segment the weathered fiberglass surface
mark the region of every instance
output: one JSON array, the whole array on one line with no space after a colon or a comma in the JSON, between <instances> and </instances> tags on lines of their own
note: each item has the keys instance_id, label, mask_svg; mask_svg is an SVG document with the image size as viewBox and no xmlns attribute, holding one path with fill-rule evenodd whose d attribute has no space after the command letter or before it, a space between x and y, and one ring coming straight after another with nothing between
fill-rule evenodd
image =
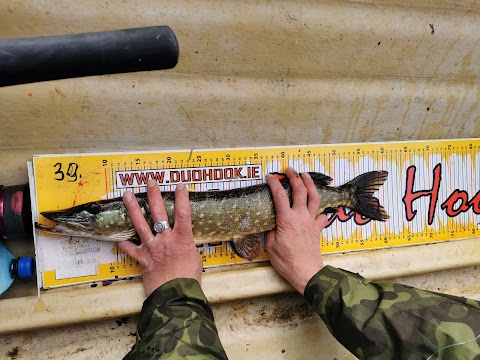
<instances>
[{"instance_id":1,"label":"weathered fiberglass surface","mask_svg":"<svg viewBox=\"0 0 480 360\"><path fill-rule=\"evenodd\" d=\"M393 1L260 1L251 3L234 1L153 1L119 2L34 0L27 2L0 0L0 39L108 30L155 25L170 25L175 32L180 46L179 64L174 70L64 80L0 88L0 184L11 185L27 181L26 161L34 154L50 153L177 149L359 142L480 137L479 78L480 4L476 1ZM126 353L134 341L135 314L144 300L139 282L125 285L116 284L93 293L90 289L52 292L41 301L36 300L34 283L17 284L0 303L0 332L9 333L0 337L0 354L8 358L118 359ZM220 334L230 359L354 359L329 334L322 323L299 296L284 293L290 289L265 266L259 269L224 276L214 273L205 275L206 293L213 302ZM478 263L478 238L460 242L416 248L326 257L329 263L378 279L402 277L406 283L428 289L479 298ZM10 245L18 256L33 252L30 241ZM81 324L47 330L38 329L71 322ZM11 333L29 328L29 332Z\"/></svg>"}]
</instances>

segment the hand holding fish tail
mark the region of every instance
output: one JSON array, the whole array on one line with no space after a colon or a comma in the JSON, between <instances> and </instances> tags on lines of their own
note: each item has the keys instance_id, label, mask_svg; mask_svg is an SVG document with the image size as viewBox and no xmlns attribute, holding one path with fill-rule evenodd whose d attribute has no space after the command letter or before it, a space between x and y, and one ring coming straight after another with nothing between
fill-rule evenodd
<instances>
[{"instance_id":1,"label":"hand holding fish tail","mask_svg":"<svg viewBox=\"0 0 480 360\"><path fill-rule=\"evenodd\" d=\"M138 246L128 240L117 244L121 250L139 262L142 267L143 279L146 295L149 296L155 289L173 279L182 278L194 279L201 283L202 267L201 260L197 253L193 238L190 204L188 191L183 184L179 184L175 191L175 203L174 226L154 235L134 195L128 191L124 193L124 202L133 224L141 240L142 245ZM147 189L148 202L153 222L168 221L167 213L156 181L150 180Z\"/></svg>"},{"instance_id":2,"label":"hand holding fish tail","mask_svg":"<svg viewBox=\"0 0 480 360\"><path fill-rule=\"evenodd\" d=\"M276 228L267 234L266 248L269 254L271 264L279 274L287 280L302 295L309 280L324 267L322 256L320 252L320 234L327 222L327 217L323 214L317 215L321 201L320 196L312 178L308 173L302 173L301 178L293 168L288 168L286 174L292 188L292 204L290 205L289 198L284 188L274 176L267 176L266 180L272 193L276 214Z\"/></svg>"}]
</instances>

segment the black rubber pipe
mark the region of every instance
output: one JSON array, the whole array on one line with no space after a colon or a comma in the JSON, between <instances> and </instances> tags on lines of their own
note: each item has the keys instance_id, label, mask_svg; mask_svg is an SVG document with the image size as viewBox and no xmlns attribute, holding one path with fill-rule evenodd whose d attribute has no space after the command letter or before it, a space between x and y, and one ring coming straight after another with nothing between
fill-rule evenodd
<instances>
[{"instance_id":1,"label":"black rubber pipe","mask_svg":"<svg viewBox=\"0 0 480 360\"><path fill-rule=\"evenodd\" d=\"M179 53L177 40L172 30L166 26L151 27L79 34L8 40L0 40L0 86L5 86L51 80L97 75L168 69L173 68L177 64Z\"/></svg>"}]
</instances>

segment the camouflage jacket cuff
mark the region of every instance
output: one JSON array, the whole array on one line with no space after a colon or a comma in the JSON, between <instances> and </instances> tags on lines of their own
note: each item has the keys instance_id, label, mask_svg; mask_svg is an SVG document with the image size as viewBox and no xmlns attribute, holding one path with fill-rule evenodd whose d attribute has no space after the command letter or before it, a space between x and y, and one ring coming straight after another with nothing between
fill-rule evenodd
<instances>
[{"instance_id":1,"label":"camouflage jacket cuff","mask_svg":"<svg viewBox=\"0 0 480 360\"><path fill-rule=\"evenodd\" d=\"M152 325L152 315L157 309L175 305L176 302L184 302L188 299L191 302L196 303L201 307L209 307L207 300L200 285L197 280L188 278L179 278L170 281L157 288L144 302L139 320L137 325L138 331L138 336L140 339L148 336L150 332L155 331L157 327Z\"/></svg>"},{"instance_id":2,"label":"camouflage jacket cuff","mask_svg":"<svg viewBox=\"0 0 480 360\"><path fill-rule=\"evenodd\" d=\"M227 358L217 332L212 311L198 282L193 279L182 278L173 280L163 285L156 290L145 300L137 327L137 341L132 350L124 359L140 359L144 360L157 359L178 359L182 358L221 359Z\"/></svg>"},{"instance_id":3,"label":"camouflage jacket cuff","mask_svg":"<svg viewBox=\"0 0 480 360\"><path fill-rule=\"evenodd\" d=\"M431 359L477 359L480 351L480 302L443 294L435 293L392 282L373 282L365 279L359 275L337 268L327 266L311 278L304 291L306 299L321 317L329 330L339 342L360 359Z\"/></svg>"},{"instance_id":4,"label":"camouflage jacket cuff","mask_svg":"<svg viewBox=\"0 0 480 360\"><path fill-rule=\"evenodd\" d=\"M344 270L327 265L310 279L304 291L304 296L311 306L322 316L326 313L327 300L332 296L335 297L339 297L337 289L340 288L349 277L353 277L358 280L358 284L369 284L371 281L364 279L361 275L352 273Z\"/></svg>"}]
</instances>

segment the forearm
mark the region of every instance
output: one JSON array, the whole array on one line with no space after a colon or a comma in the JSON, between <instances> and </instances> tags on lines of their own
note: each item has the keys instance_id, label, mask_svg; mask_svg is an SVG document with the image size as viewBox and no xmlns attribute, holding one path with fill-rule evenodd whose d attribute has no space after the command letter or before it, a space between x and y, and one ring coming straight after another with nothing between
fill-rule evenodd
<instances>
[{"instance_id":1,"label":"forearm","mask_svg":"<svg viewBox=\"0 0 480 360\"><path fill-rule=\"evenodd\" d=\"M366 280L360 276L343 270L327 266L312 278L305 289L305 297L323 319L330 331L344 346L361 359L426 359L437 352L441 352L445 359L463 358L472 359L480 353L480 337L476 338L480 333L480 304L475 301L425 291L394 283L376 283ZM431 359L437 359L436 355Z\"/></svg>"},{"instance_id":2,"label":"forearm","mask_svg":"<svg viewBox=\"0 0 480 360\"><path fill-rule=\"evenodd\" d=\"M218 359L227 359L225 352L219 338L211 309L198 282L192 279L177 279L164 284L156 290L145 300L137 327L137 342L125 359L170 359L185 358Z\"/></svg>"}]
</instances>

